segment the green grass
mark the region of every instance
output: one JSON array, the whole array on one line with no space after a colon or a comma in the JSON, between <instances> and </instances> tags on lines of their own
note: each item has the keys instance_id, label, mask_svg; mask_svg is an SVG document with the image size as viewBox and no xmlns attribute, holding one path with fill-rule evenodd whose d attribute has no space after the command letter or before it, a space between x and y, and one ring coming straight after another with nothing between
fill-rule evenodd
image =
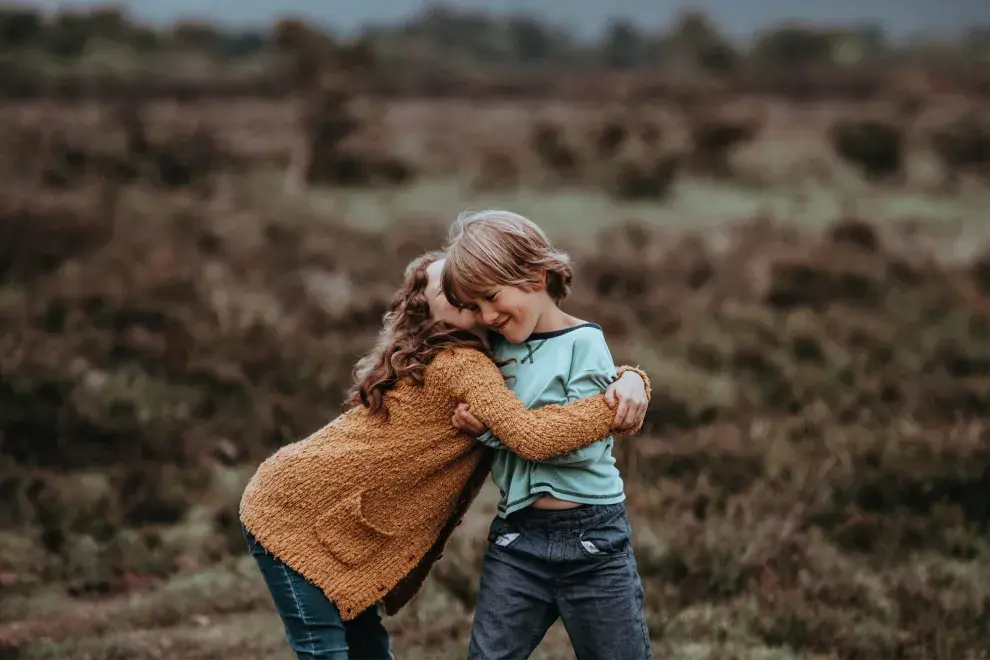
<instances>
[{"instance_id":1,"label":"green grass","mask_svg":"<svg viewBox=\"0 0 990 660\"><path fill-rule=\"evenodd\" d=\"M856 181L840 186L811 182L798 186L786 183L762 186L751 186L693 178L679 180L669 201L624 203L596 190L559 188L553 189L522 188L497 192L477 192L461 181L445 179L426 179L393 191L315 189L299 192L286 192L281 174L268 172L254 175L244 189L254 208L266 213L291 212L311 218L341 221L351 226L376 231L387 231L398 220L415 220L445 228L463 210L498 207L511 209L535 219L554 239L574 249L586 250L594 247L597 232L621 222L632 221L663 229L715 232L743 218L766 217L818 231L850 210L881 225L898 221L924 219L937 226L954 228L967 237L965 246L950 240L945 246L956 256L968 256L958 251L990 235L990 230L982 220L983 209L990 208L990 188L969 190L963 194L947 195L913 189L870 187Z\"/></svg>"}]
</instances>

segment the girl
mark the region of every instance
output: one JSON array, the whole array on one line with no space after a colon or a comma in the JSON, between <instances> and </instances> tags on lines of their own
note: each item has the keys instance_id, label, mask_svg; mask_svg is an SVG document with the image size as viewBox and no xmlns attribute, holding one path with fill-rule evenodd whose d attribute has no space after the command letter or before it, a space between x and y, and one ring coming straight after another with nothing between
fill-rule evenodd
<instances>
[{"instance_id":1,"label":"girl","mask_svg":"<svg viewBox=\"0 0 990 660\"><path fill-rule=\"evenodd\" d=\"M507 387L487 346L476 333L472 315L450 307L439 287L442 253L430 253L408 265L404 284L391 301L378 346L358 363L346 413L305 439L280 449L260 466L241 497L240 516L246 541L269 588L289 642L300 659L390 658L389 641L374 604L383 600L388 613L394 613L416 593L458 519L477 493L490 465L490 451L450 425L456 405L462 401L510 448L531 460L545 460L592 443L607 435L616 417L603 396L590 396L565 406L553 406L530 412ZM644 390L644 381L632 374L623 383L625 394Z\"/></svg>"},{"instance_id":2,"label":"girl","mask_svg":"<svg viewBox=\"0 0 990 660\"><path fill-rule=\"evenodd\" d=\"M482 443L497 449L491 473L502 494L491 528L483 566L468 659L512 660L528 658L553 623L561 617L579 660L640 660L651 657L650 641L643 611L643 590L632 552L622 481L611 452L611 437L561 456L543 460L505 450L505 440L468 403L455 414L457 426L478 435ZM479 321L502 337L491 346L516 394L530 408L563 404L600 393L615 377L615 367L600 327L567 314L557 306L568 294L573 274L567 256L553 249L541 230L527 218L505 211L488 211L460 217L452 229L442 286L452 305L474 312Z\"/></svg>"}]
</instances>

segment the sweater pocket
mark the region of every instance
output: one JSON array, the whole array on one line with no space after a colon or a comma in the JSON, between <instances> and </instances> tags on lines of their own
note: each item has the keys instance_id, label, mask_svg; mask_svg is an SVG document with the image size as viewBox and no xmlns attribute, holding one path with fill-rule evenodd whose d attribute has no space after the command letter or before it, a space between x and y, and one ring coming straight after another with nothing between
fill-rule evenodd
<instances>
[{"instance_id":1,"label":"sweater pocket","mask_svg":"<svg viewBox=\"0 0 990 660\"><path fill-rule=\"evenodd\" d=\"M377 527L365 518L362 511L363 492L359 492L344 499L332 507L317 520L315 526L315 535L339 561L347 565L356 565L361 563L378 547L393 536L392 532Z\"/></svg>"}]
</instances>

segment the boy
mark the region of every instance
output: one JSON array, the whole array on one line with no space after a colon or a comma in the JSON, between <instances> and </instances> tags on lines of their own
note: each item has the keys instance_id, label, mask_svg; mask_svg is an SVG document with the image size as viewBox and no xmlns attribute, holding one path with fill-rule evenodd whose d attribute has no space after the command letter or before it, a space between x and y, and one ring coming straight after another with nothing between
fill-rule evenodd
<instances>
[{"instance_id":1,"label":"boy","mask_svg":"<svg viewBox=\"0 0 990 660\"><path fill-rule=\"evenodd\" d=\"M643 611L643 592L632 551L622 481L612 455L612 437L544 463L529 461L507 451L497 451L491 474L501 493L497 516L491 524L468 655L469 660L527 659L557 618L561 618L580 660L642 660L651 657L650 642ZM471 310L493 333L492 346L496 359L511 362L502 368L508 384L529 408L562 403L603 391L618 375L600 327L568 315L557 306L568 295L573 274L567 256L553 249L541 230L527 218L507 211L487 211L460 217L452 229L443 276L443 290L452 304ZM502 443L461 408L454 421L488 445L500 449Z\"/></svg>"}]
</instances>

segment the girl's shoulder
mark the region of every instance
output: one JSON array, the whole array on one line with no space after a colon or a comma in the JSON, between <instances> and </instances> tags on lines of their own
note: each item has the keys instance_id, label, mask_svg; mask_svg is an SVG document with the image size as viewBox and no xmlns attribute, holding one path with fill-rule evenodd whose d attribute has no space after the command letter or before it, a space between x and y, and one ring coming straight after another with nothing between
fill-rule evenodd
<instances>
[{"instance_id":1,"label":"girl's shoulder","mask_svg":"<svg viewBox=\"0 0 990 660\"><path fill-rule=\"evenodd\" d=\"M440 351L435 357L427 369L426 380L431 380L445 388L458 383L463 384L467 382L464 377L469 376L469 382L492 382L497 379L501 383L502 375L496 363L483 351L470 347L451 347Z\"/></svg>"},{"instance_id":2,"label":"girl's shoulder","mask_svg":"<svg viewBox=\"0 0 990 660\"><path fill-rule=\"evenodd\" d=\"M487 362L491 362L485 354L477 349L470 347L460 346L456 347L446 348L438 352L432 361L428 368L432 370L441 370L474 368Z\"/></svg>"}]
</instances>

